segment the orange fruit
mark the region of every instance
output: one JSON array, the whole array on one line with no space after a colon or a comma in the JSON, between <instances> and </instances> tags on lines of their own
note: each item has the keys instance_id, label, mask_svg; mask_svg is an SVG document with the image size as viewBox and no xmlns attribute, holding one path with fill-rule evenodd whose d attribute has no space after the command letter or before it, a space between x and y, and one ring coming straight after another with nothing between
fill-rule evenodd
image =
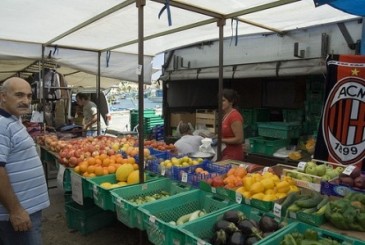
<instances>
[{"instance_id":1,"label":"orange fruit","mask_svg":"<svg viewBox=\"0 0 365 245\"><path fill-rule=\"evenodd\" d=\"M109 174L108 167L103 167L103 175L108 175Z\"/></svg>"},{"instance_id":2,"label":"orange fruit","mask_svg":"<svg viewBox=\"0 0 365 245\"><path fill-rule=\"evenodd\" d=\"M87 169L87 172L90 173L94 173L95 171L95 166L93 165L89 165Z\"/></svg>"},{"instance_id":3,"label":"orange fruit","mask_svg":"<svg viewBox=\"0 0 365 245\"><path fill-rule=\"evenodd\" d=\"M135 163L135 159L132 157L128 157L127 162L127 163L134 164Z\"/></svg>"},{"instance_id":4,"label":"orange fruit","mask_svg":"<svg viewBox=\"0 0 365 245\"><path fill-rule=\"evenodd\" d=\"M95 168L95 172L94 172L96 176L102 176L104 174L103 167L99 166L98 166L96 167Z\"/></svg>"},{"instance_id":5,"label":"orange fruit","mask_svg":"<svg viewBox=\"0 0 365 245\"><path fill-rule=\"evenodd\" d=\"M103 153L104 154L102 154L99 156L100 160L103 160L107 158L108 156L107 155Z\"/></svg>"},{"instance_id":6,"label":"orange fruit","mask_svg":"<svg viewBox=\"0 0 365 245\"><path fill-rule=\"evenodd\" d=\"M125 162L123 161L124 159L120 157L117 157L116 159L116 163L117 163L121 164Z\"/></svg>"},{"instance_id":7,"label":"orange fruit","mask_svg":"<svg viewBox=\"0 0 365 245\"><path fill-rule=\"evenodd\" d=\"M75 168L74 166L74 170L76 173L80 173L80 168L81 167L77 166Z\"/></svg>"},{"instance_id":8,"label":"orange fruit","mask_svg":"<svg viewBox=\"0 0 365 245\"><path fill-rule=\"evenodd\" d=\"M79 169L81 173L87 172L88 164L86 162L82 162L78 165L79 167Z\"/></svg>"},{"instance_id":9,"label":"orange fruit","mask_svg":"<svg viewBox=\"0 0 365 245\"><path fill-rule=\"evenodd\" d=\"M100 166L102 163L103 162L99 159L96 159L95 161L95 165L96 165Z\"/></svg>"},{"instance_id":10,"label":"orange fruit","mask_svg":"<svg viewBox=\"0 0 365 245\"><path fill-rule=\"evenodd\" d=\"M102 165L102 166L106 167L109 166L110 162L110 160L111 159L107 158L103 160Z\"/></svg>"},{"instance_id":11,"label":"orange fruit","mask_svg":"<svg viewBox=\"0 0 365 245\"><path fill-rule=\"evenodd\" d=\"M106 168L108 168L108 173L111 174L116 172L116 167L114 165L110 165Z\"/></svg>"},{"instance_id":12,"label":"orange fruit","mask_svg":"<svg viewBox=\"0 0 365 245\"><path fill-rule=\"evenodd\" d=\"M87 161L89 165L94 165L96 163L96 159L92 157L90 157L90 159L89 157Z\"/></svg>"},{"instance_id":13,"label":"orange fruit","mask_svg":"<svg viewBox=\"0 0 365 245\"><path fill-rule=\"evenodd\" d=\"M96 177L95 173L89 173L89 175L87 176L92 177Z\"/></svg>"}]
</instances>

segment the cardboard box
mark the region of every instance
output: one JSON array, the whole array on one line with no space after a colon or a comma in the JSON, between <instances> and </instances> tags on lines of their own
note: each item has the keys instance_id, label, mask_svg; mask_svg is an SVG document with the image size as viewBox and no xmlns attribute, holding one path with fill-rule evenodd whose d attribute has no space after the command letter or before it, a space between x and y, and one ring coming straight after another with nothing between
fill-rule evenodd
<instances>
[{"instance_id":1,"label":"cardboard box","mask_svg":"<svg viewBox=\"0 0 365 245\"><path fill-rule=\"evenodd\" d=\"M182 121L186 123L188 123L190 122L194 127L196 122L196 117L195 113L192 113L184 112L182 113L171 113L170 118L170 126L173 127L177 127L180 121Z\"/></svg>"}]
</instances>

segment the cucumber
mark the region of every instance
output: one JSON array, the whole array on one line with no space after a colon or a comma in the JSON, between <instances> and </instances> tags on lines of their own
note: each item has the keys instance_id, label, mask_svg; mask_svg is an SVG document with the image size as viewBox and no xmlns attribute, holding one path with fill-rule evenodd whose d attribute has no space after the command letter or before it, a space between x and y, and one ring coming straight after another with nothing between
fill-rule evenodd
<instances>
[{"instance_id":1,"label":"cucumber","mask_svg":"<svg viewBox=\"0 0 365 245\"><path fill-rule=\"evenodd\" d=\"M285 211L298 197L300 195L296 192L291 192L291 194L290 192L284 201L283 201L281 205L281 209Z\"/></svg>"},{"instance_id":2,"label":"cucumber","mask_svg":"<svg viewBox=\"0 0 365 245\"><path fill-rule=\"evenodd\" d=\"M315 207L321 202L323 198L320 194L316 193L315 193L312 198L308 199L300 200L296 201L295 204L302 208L311 208Z\"/></svg>"},{"instance_id":3,"label":"cucumber","mask_svg":"<svg viewBox=\"0 0 365 245\"><path fill-rule=\"evenodd\" d=\"M317 210L321 209L324 205L326 205L329 200L329 198L326 194L326 196L324 196L322 200L317 206Z\"/></svg>"}]
</instances>

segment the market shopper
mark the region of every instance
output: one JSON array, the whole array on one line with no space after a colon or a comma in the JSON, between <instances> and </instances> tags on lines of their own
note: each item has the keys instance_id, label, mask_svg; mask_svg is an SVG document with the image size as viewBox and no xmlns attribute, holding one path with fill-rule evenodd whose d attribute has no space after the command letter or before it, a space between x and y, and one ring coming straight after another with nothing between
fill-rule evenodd
<instances>
[{"instance_id":1,"label":"market shopper","mask_svg":"<svg viewBox=\"0 0 365 245\"><path fill-rule=\"evenodd\" d=\"M97 107L95 103L91 101L88 95L84 93L78 93L76 96L76 100L79 106L83 107L83 130L86 131L86 136L96 136L98 132L97 131L97 115L98 111ZM106 125L104 120L102 116L100 116L100 126L102 135L104 133L106 129Z\"/></svg>"},{"instance_id":2,"label":"market shopper","mask_svg":"<svg viewBox=\"0 0 365 245\"><path fill-rule=\"evenodd\" d=\"M193 135L189 124L187 123L181 123L179 126L179 132L181 136L181 138L175 142L175 146L178 152L183 154L194 153L199 151L199 146L203 143L200 141L204 138L203 137L199 135Z\"/></svg>"},{"instance_id":3,"label":"market shopper","mask_svg":"<svg viewBox=\"0 0 365 245\"><path fill-rule=\"evenodd\" d=\"M7 80L3 83L0 92L0 189L0 244L7 245L38 245L42 244L41 228L41 222L42 210L46 208L50 205L47 186L43 166L36 150L35 143L28 133L21 121L21 116L29 112L32 93L29 83L23 79L14 77Z\"/></svg>"},{"instance_id":4,"label":"market shopper","mask_svg":"<svg viewBox=\"0 0 365 245\"><path fill-rule=\"evenodd\" d=\"M222 104L223 117L222 126L222 141L226 146L222 152L222 156L221 160L228 160L226 159L243 161L244 157L243 144L244 139L243 128L243 118L239 111L235 108L237 104L238 100L238 95L236 91L231 89L224 89L222 95L223 93Z\"/></svg>"}]
</instances>

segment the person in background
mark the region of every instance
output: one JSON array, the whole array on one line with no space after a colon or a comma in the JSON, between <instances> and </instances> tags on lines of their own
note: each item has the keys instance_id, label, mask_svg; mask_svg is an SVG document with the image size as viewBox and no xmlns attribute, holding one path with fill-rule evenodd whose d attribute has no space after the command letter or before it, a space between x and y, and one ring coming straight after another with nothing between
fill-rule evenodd
<instances>
[{"instance_id":1,"label":"person in background","mask_svg":"<svg viewBox=\"0 0 365 245\"><path fill-rule=\"evenodd\" d=\"M192 131L189 124L187 123L181 123L179 127L179 131L181 136L181 138L175 142L175 146L178 152L183 154L194 153L199 151L199 146L201 145L201 141L203 137L199 135L192 135Z\"/></svg>"},{"instance_id":2,"label":"person in background","mask_svg":"<svg viewBox=\"0 0 365 245\"><path fill-rule=\"evenodd\" d=\"M86 136L96 136L97 134L97 107L95 103L91 101L88 95L83 93L77 93L76 98L77 104L83 108L83 115L84 119L83 126L83 130L86 131ZM105 132L106 126L105 122L102 116L100 116L100 126L102 135Z\"/></svg>"},{"instance_id":3,"label":"person in background","mask_svg":"<svg viewBox=\"0 0 365 245\"><path fill-rule=\"evenodd\" d=\"M222 108L223 113L222 130L222 141L226 146L222 152L222 160L228 160L226 159L243 161L244 157L243 144L244 139L243 128L243 118L239 111L235 107L238 101L238 96L237 92L231 89L223 89Z\"/></svg>"},{"instance_id":4,"label":"person in background","mask_svg":"<svg viewBox=\"0 0 365 245\"><path fill-rule=\"evenodd\" d=\"M41 224L42 210L46 208L50 205L46 180L42 163L36 150L35 143L27 131L21 120L21 116L29 113L30 105L32 98L32 91L28 82L20 78L14 77L5 81L2 86L0 92L0 177L0 244L7 245L13 245L17 244L26 245L42 245Z\"/></svg>"}]
</instances>

